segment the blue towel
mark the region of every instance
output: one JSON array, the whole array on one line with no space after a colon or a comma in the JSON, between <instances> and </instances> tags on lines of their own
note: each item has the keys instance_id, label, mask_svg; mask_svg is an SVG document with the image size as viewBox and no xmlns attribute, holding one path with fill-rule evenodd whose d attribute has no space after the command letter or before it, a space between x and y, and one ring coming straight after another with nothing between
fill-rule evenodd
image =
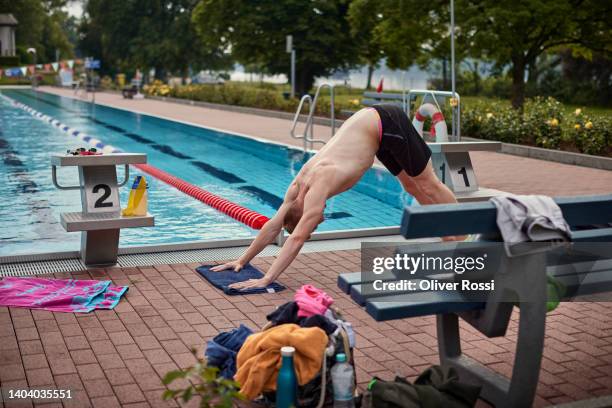
<instances>
[{"instance_id":1,"label":"blue towel","mask_svg":"<svg viewBox=\"0 0 612 408\"><path fill-rule=\"evenodd\" d=\"M219 334L207 342L207 346L205 354L208 365L220 368L220 375L228 379L232 379L236 372L236 356L248 336L252 334L252 330L241 323L240 327L228 332L224 332Z\"/></svg>"},{"instance_id":2,"label":"blue towel","mask_svg":"<svg viewBox=\"0 0 612 408\"><path fill-rule=\"evenodd\" d=\"M265 288L252 288L240 290L230 288L229 285L238 282L246 281L250 279L258 279L264 276L262 272L249 264L247 264L238 273L232 270L228 270L220 272L214 272L209 269L216 265L202 265L195 270L212 284L212 285L221 290L228 295L242 295L251 294L272 293L279 292L287 288L275 282L270 284Z\"/></svg>"}]
</instances>

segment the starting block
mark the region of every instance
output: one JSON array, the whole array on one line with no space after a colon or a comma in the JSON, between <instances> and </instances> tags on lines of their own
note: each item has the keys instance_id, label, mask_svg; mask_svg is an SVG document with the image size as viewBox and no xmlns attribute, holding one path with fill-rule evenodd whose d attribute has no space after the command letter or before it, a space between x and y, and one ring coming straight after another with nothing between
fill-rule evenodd
<instances>
[{"instance_id":1,"label":"starting block","mask_svg":"<svg viewBox=\"0 0 612 408\"><path fill-rule=\"evenodd\" d=\"M61 190L80 190L82 208L82 212L61 213L60 218L61 224L67 232L81 231L81 257L86 266L106 266L116 264L118 252L120 229L126 228L154 226L154 217L150 215L125 217L121 215L121 210L118 189L128 183L129 175L129 164L146 164L146 154L114 153L110 154L83 156L79 155L54 155L51 160L52 170L52 180L55 187ZM78 167L80 181L78 186L61 186L57 180L57 167L66 167L73 166ZM125 165L125 176L123 182L117 183L116 165Z\"/></svg>"},{"instance_id":2,"label":"starting block","mask_svg":"<svg viewBox=\"0 0 612 408\"><path fill-rule=\"evenodd\" d=\"M504 193L498 190L479 187L478 182L472 164L470 156L470 151L484 151L499 152L501 149L501 142L484 141L482 142L451 142L427 143L432 151L432 163L437 176L445 184L454 192L458 201L462 202L485 201L492 197Z\"/></svg>"}]
</instances>

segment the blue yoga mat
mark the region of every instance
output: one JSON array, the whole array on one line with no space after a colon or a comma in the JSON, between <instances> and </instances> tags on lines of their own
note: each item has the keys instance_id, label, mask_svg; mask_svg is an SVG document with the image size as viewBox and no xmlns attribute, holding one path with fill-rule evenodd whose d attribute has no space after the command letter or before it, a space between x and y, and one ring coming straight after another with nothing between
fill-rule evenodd
<instances>
[{"instance_id":1,"label":"blue yoga mat","mask_svg":"<svg viewBox=\"0 0 612 408\"><path fill-rule=\"evenodd\" d=\"M273 293L279 292L286 289L283 285L274 282L263 288L252 288L240 290L228 287L233 283L262 278L264 275L261 271L249 264L247 264L238 272L230 270L219 272L214 272L209 269L217 265L202 265L195 270L217 288L221 290L228 295L243 295L250 294Z\"/></svg>"}]
</instances>

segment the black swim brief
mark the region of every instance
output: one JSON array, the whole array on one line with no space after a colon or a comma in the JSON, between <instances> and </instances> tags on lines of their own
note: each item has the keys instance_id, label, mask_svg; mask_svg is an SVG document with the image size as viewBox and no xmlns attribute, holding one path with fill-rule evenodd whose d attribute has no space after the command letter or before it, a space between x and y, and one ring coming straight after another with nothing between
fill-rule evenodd
<instances>
[{"instance_id":1,"label":"black swim brief","mask_svg":"<svg viewBox=\"0 0 612 408\"><path fill-rule=\"evenodd\" d=\"M380 146L376 156L379 160L393 175L397 175L404 169L409 176L414 177L420 175L426 167L428 163L432 153L430 149L411 123L407 115L402 108L394 104L378 104L373 106L380 118L381 134Z\"/></svg>"}]
</instances>

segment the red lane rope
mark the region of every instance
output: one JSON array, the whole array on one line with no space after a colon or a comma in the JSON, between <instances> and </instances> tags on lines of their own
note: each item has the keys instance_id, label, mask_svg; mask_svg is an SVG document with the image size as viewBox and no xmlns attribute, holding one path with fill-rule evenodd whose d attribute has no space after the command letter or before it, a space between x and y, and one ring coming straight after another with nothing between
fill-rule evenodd
<instances>
[{"instance_id":1,"label":"red lane rope","mask_svg":"<svg viewBox=\"0 0 612 408\"><path fill-rule=\"evenodd\" d=\"M269 220L269 218L256 212L224 199L157 168L146 164L135 164L134 166L146 173L172 186L186 194L216 209L254 229L261 229L265 223Z\"/></svg>"}]
</instances>

